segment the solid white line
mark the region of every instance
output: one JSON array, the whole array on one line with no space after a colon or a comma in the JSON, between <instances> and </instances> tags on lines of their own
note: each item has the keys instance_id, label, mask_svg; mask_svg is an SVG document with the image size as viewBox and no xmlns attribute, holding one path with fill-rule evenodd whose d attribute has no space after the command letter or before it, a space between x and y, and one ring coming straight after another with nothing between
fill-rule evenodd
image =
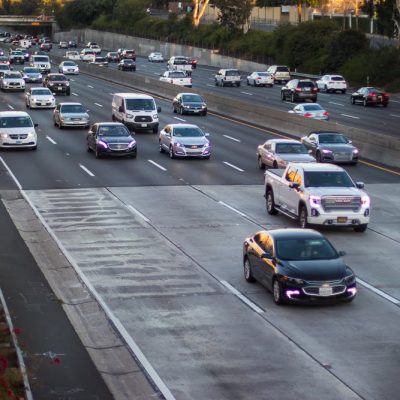
<instances>
[{"instance_id":1,"label":"solid white line","mask_svg":"<svg viewBox=\"0 0 400 400\"><path fill-rule=\"evenodd\" d=\"M96 105L100 107L102 107L104 106L98 103L93 103Z\"/></svg>"},{"instance_id":2,"label":"solid white line","mask_svg":"<svg viewBox=\"0 0 400 400\"><path fill-rule=\"evenodd\" d=\"M243 217L248 218L248 216L235 208L229 205L222 201L218 201L218 203L231 210L235 212Z\"/></svg>"},{"instance_id":3,"label":"solid white line","mask_svg":"<svg viewBox=\"0 0 400 400\"><path fill-rule=\"evenodd\" d=\"M209 87L214 87L214 85L208 84L205 85Z\"/></svg>"},{"instance_id":4,"label":"solid white line","mask_svg":"<svg viewBox=\"0 0 400 400\"><path fill-rule=\"evenodd\" d=\"M91 88L95 88L93 86L89 85L87 85L87 87Z\"/></svg>"},{"instance_id":5,"label":"solid white line","mask_svg":"<svg viewBox=\"0 0 400 400\"><path fill-rule=\"evenodd\" d=\"M231 167L239 171L240 172L244 172L244 170L228 162L224 161L223 163L226 165Z\"/></svg>"},{"instance_id":6,"label":"solid white line","mask_svg":"<svg viewBox=\"0 0 400 400\"><path fill-rule=\"evenodd\" d=\"M207 78L210 80L214 81L216 79L212 78Z\"/></svg>"},{"instance_id":7,"label":"solid white line","mask_svg":"<svg viewBox=\"0 0 400 400\"><path fill-rule=\"evenodd\" d=\"M344 114L339 114L341 115L349 118L356 119L360 119L360 118L355 116Z\"/></svg>"},{"instance_id":8,"label":"solid white line","mask_svg":"<svg viewBox=\"0 0 400 400\"><path fill-rule=\"evenodd\" d=\"M187 121L178 117L175 117L173 118L183 122L185 122Z\"/></svg>"},{"instance_id":9,"label":"solid white line","mask_svg":"<svg viewBox=\"0 0 400 400\"><path fill-rule=\"evenodd\" d=\"M11 177L13 179L19 190L22 190L22 186L19 182L18 180L9 167L5 162L1 156L0 157L0 161L4 166Z\"/></svg>"},{"instance_id":10,"label":"solid white line","mask_svg":"<svg viewBox=\"0 0 400 400\"><path fill-rule=\"evenodd\" d=\"M47 136L46 137L51 143L56 144L57 144L51 137Z\"/></svg>"},{"instance_id":11,"label":"solid white line","mask_svg":"<svg viewBox=\"0 0 400 400\"><path fill-rule=\"evenodd\" d=\"M241 91L242 94L244 94L252 96L254 94L250 93Z\"/></svg>"},{"instance_id":12,"label":"solid white line","mask_svg":"<svg viewBox=\"0 0 400 400\"><path fill-rule=\"evenodd\" d=\"M222 135L225 137L236 142L242 142L240 140L233 137L226 135Z\"/></svg>"},{"instance_id":13,"label":"solid white line","mask_svg":"<svg viewBox=\"0 0 400 400\"><path fill-rule=\"evenodd\" d=\"M166 171L168 170L152 160L148 160L148 162L149 162L158 168L164 171Z\"/></svg>"},{"instance_id":14,"label":"solid white line","mask_svg":"<svg viewBox=\"0 0 400 400\"><path fill-rule=\"evenodd\" d=\"M150 219L149 219L145 216L139 211L131 205L127 205L128 208L143 219L144 220L147 222L150 222Z\"/></svg>"},{"instance_id":15,"label":"solid white line","mask_svg":"<svg viewBox=\"0 0 400 400\"><path fill-rule=\"evenodd\" d=\"M396 117L400 118L400 115L390 114L391 115L389 116Z\"/></svg>"},{"instance_id":16,"label":"solid white line","mask_svg":"<svg viewBox=\"0 0 400 400\"><path fill-rule=\"evenodd\" d=\"M7 106L12 110L14 110L14 107L8 104Z\"/></svg>"},{"instance_id":17,"label":"solid white line","mask_svg":"<svg viewBox=\"0 0 400 400\"><path fill-rule=\"evenodd\" d=\"M226 281L224 280L220 280L220 283L226 287L229 291L237 297L243 302L256 312L262 314L260 313L264 313L264 311L244 295Z\"/></svg>"},{"instance_id":18,"label":"solid white line","mask_svg":"<svg viewBox=\"0 0 400 400\"><path fill-rule=\"evenodd\" d=\"M156 72L153 72L154 75L158 75L159 77L160 74Z\"/></svg>"},{"instance_id":19,"label":"solid white line","mask_svg":"<svg viewBox=\"0 0 400 400\"><path fill-rule=\"evenodd\" d=\"M72 95L77 96L79 95L77 94L73 92L72 91Z\"/></svg>"},{"instance_id":20,"label":"solid white line","mask_svg":"<svg viewBox=\"0 0 400 400\"><path fill-rule=\"evenodd\" d=\"M79 163L80 168L84 170L89 176L94 177L95 175L88 169L83 165Z\"/></svg>"},{"instance_id":21,"label":"solid white line","mask_svg":"<svg viewBox=\"0 0 400 400\"><path fill-rule=\"evenodd\" d=\"M75 82L75 79L70 78L70 81Z\"/></svg>"},{"instance_id":22,"label":"solid white line","mask_svg":"<svg viewBox=\"0 0 400 400\"><path fill-rule=\"evenodd\" d=\"M2 305L7 322L9 330L9 334L11 335L17 355L18 362L21 372L23 378L24 388L25 393L27 400L33 400L33 398L31 390L28 379L28 376L21 349L20 348L16 334L14 331L13 323L2 291L0 288L0 301Z\"/></svg>"},{"instance_id":23,"label":"solid white line","mask_svg":"<svg viewBox=\"0 0 400 400\"><path fill-rule=\"evenodd\" d=\"M52 237L60 249L79 276L90 292L100 305L109 319L121 335L133 353L165 398L167 400L175 400L175 398L157 373L154 369L132 337L129 334L118 318L114 315L97 291L81 270L78 265L57 237L25 192L21 189L21 193L45 228Z\"/></svg>"},{"instance_id":24,"label":"solid white line","mask_svg":"<svg viewBox=\"0 0 400 400\"><path fill-rule=\"evenodd\" d=\"M340 106L344 106L344 104L335 102L328 101L330 102L327 103L336 105Z\"/></svg>"},{"instance_id":25,"label":"solid white line","mask_svg":"<svg viewBox=\"0 0 400 400\"><path fill-rule=\"evenodd\" d=\"M356 279L361 285L365 287L394 304L396 305L400 305L400 300L397 299L393 297L378 289L364 281L357 277Z\"/></svg>"}]
</instances>

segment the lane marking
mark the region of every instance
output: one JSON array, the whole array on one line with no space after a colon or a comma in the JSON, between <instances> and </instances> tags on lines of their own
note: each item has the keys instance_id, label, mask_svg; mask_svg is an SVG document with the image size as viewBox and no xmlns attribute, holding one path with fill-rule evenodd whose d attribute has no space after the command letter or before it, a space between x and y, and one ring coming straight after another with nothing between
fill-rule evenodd
<instances>
[{"instance_id":1,"label":"lane marking","mask_svg":"<svg viewBox=\"0 0 400 400\"><path fill-rule=\"evenodd\" d=\"M158 168L164 171L167 171L167 169L157 163L152 160L148 160L148 162L149 162Z\"/></svg>"},{"instance_id":2,"label":"lane marking","mask_svg":"<svg viewBox=\"0 0 400 400\"><path fill-rule=\"evenodd\" d=\"M318 95L327 96L331 96L329 94L323 93L318 93Z\"/></svg>"},{"instance_id":3,"label":"lane marking","mask_svg":"<svg viewBox=\"0 0 400 400\"><path fill-rule=\"evenodd\" d=\"M9 104L7 106L12 110L14 110L14 107Z\"/></svg>"},{"instance_id":4,"label":"lane marking","mask_svg":"<svg viewBox=\"0 0 400 400\"><path fill-rule=\"evenodd\" d=\"M115 93L110 93L108 94L113 96L114 94Z\"/></svg>"},{"instance_id":5,"label":"lane marking","mask_svg":"<svg viewBox=\"0 0 400 400\"><path fill-rule=\"evenodd\" d=\"M156 72L153 72L154 75L156 75L160 76L160 74Z\"/></svg>"},{"instance_id":6,"label":"lane marking","mask_svg":"<svg viewBox=\"0 0 400 400\"><path fill-rule=\"evenodd\" d=\"M89 85L87 85L87 87L91 88L95 88L93 86Z\"/></svg>"},{"instance_id":7,"label":"lane marking","mask_svg":"<svg viewBox=\"0 0 400 400\"><path fill-rule=\"evenodd\" d=\"M232 140L236 142L241 142L241 140L235 138L227 135L224 135L222 136L228 139Z\"/></svg>"},{"instance_id":8,"label":"lane marking","mask_svg":"<svg viewBox=\"0 0 400 400\"><path fill-rule=\"evenodd\" d=\"M21 185L16 177L9 167L0 155L0 161L4 166L6 169L8 173L11 177L20 191L22 191L22 185Z\"/></svg>"},{"instance_id":9,"label":"lane marking","mask_svg":"<svg viewBox=\"0 0 400 400\"><path fill-rule=\"evenodd\" d=\"M224 161L223 162L224 164L239 171L240 172L244 172L244 170L228 162Z\"/></svg>"},{"instance_id":10,"label":"lane marking","mask_svg":"<svg viewBox=\"0 0 400 400\"><path fill-rule=\"evenodd\" d=\"M210 80L214 81L214 78L207 78Z\"/></svg>"},{"instance_id":11,"label":"lane marking","mask_svg":"<svg viewBox=\"0 0 400 400\"><path fill-rule=\"evenodd\" d=\"M340 106L344 106L344 104L335 102L328 101L330 102L327 103L336 105Z\"/></svg>"},{"instance_id":12,"label":"lane marking","mask_svg":"<svg viewBox=\"0 0 400 400\"><path fill-rule=\"evenodd\" d=\"M96 105L100 107L102 107L104 106L98 103L93 103Z\"/></svg>"},{"instance_id":13,"label":"lane marking","mask_svg":"<svg viewBox=\"0 0 400 400\"><path fill-rule=\"evenodd\" d=\"M75 82L75 79L70 78L70 81Z\"/></svg>"},{"instance_id":14,"label":"lane marking","mask_svg":"<svg viewBox=\"0 0 400 400\"><path fill-rule=\"evenodd\" d=\"M360 117L358 117L346 114L339 114L341 115L349 118L356 119L360 119Z\"/></svg>"},{"instance_id":15,"label":"lane marking","mask_svg":"<svg viewBox=\"0 0 400 400\"><path fill-rule=\"evenodd\" d=\"M95 175L87 168L83 165L79 163L79 167L86 172L89 176L94 177Z\"/></svg>"},{"instance_id":16,"label":"lane marking","mask_svg":"<svg viewBox=\"0 0 400 400\"><path fill-rule=\"evenodd\" d=\"M265 312L264 311L248 298L231 285L226 281L224 280L220 280L220 283L226 287L229 291L237 297L254 311L260 314Z\"/></svg>"},{"instance_id":17,"label":"lane marking","mask_svg":"<svg viewBox=\"0 0 400 400\"><path fill-rule=\"evenodd\" d=\"M77 96L79 95L73 92L71 94L75 96Z\"/></svg>"},{"instance_id":18,"label":"lane marking","mask_svg":"<svg viewBox=\"0 0 400 400\"><path fill-rule=\"evenodd\" d=\"M185 122L187 121L178 117L175 117L173 118L183 122Z\"/></svg>"},{"instance_id":19,"label":"lane marking","mask_svg":"<svg viewBox=\"0 0 400 400\"><path fill-rule=\"evenodd\" d=\"M131 205L127 205L127 206L132 212L136 214L140 217L147 222L150 222L150 219L149 219L145 216L139 211Z\"/></svg>"},{"instance_id":20,"label":"lane marking","mask_svg":"<svg viewBox=\"0 0 400 400\"><path fill-rule=\"evenodd\" d=\"M374 292L376 294L384 298L392 303L396 305L400 305L400 300L397 299L378 289L366 282L357 277L356 280L363 286Z\"/></svg>"},{"instance_id":21,"label":"lane marking","mask_svg":"<svg viewBox=\"0 0 400 400\"><path fill-rule=\"evenodd\" d=\"M242 94L244 94L252 96L254 94L247 92L241 91Z\"/></svg>"},{"instance_id":22,"label":"lane marking","mask_svg":"<svg viewBox=\"0 0 400 400\"><path fill-rule=\"evenodd\" d=\"M206 84L206 86L210 87L214 87L216 85Z\"/></svg>"},{"instance_id":23,"label":"lane marking","mask_svg":"<svg viewBox=\"0 0 400 400\"><path fill-rule=\"evenodd\" d=\"M51 137L47 136L46 135L47 140L48 140L52 143L56 145L57 144Z\"/></svg>"},{"instance_id":24,"label":"lane marking","mask_svg":"<svg viewBox=\"0 0 400 400\"><path fill-rule=\"evenodd\" d=\"M400 115L390 114L390 116L400 118Z\"/></svg>"},{"instance_id":25,"label":"lane marking","mask_svg":"<svg viewBox=\"0 0 400 400\"><path fill-rule=\"evenodd\" d=\"M390 100L390 102L397 103L399 103L400 105L400 101L392 100Z\"/></svg>"},{"instance_id":26,"label":"lane marking","mask_svg":"<svg viewBox=\"0 0 400 400\"><path fill-rule=\"evenodd\" d=\"M218 203L227 208L235 212L243 217L248 218L248 216L235 208L222 201L218 201Z\"/></svg>"}]
</instances>

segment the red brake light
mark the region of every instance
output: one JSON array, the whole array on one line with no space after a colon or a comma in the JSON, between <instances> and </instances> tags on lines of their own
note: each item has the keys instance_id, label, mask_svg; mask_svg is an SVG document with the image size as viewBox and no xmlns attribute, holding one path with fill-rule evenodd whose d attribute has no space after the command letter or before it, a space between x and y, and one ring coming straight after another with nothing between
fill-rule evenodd
<instances>
[{"instance_id":1,"label":"red brake light","mask_svg":"<svg viewBox=\"0 0 400 400\"><path fill-rule=\"evenodd\" d=\"M261 78L262 77L257 77L256 80L260 80Z\"/></svg>"},{"instance_id":2,"label":"red brake light","mask_svg":"<svg viewBox=\"0 0 400 400\"><path fill-rule=\"evenodd\" d=\"M303 115L305 117L311 117L312 115L312 114L308 112Z\"/></svg>"},{"instance_id":3,"label":"red brake light","mask_svg":"<svg viewBox=\"0 0 400 400\"><path fill-rule=\"evenodd\" d=\"M330 113L326 111L323 113L323 115L328 116L330 115Z\"/></svg>"},{"instance_id":4,"label":"red brake light","mask_svg":"<svg viewBox=\"0 0 400 400\"><path fill-rule=\"evenodd\" d=\"M314 88L316 87L312 88L313 93L314 92L317 92L318 90L318 88Z\"/></svg>"},{"instance_id":5,"label":"red brake light","mask_svg":"<svg viewBox=\"0 0 400 400\"><path fill-rule=\"evenodd\" d=\"M301 88L295 88L296 93L297 92L300 92L301 90Z\"/></svg>"}]
</instances>

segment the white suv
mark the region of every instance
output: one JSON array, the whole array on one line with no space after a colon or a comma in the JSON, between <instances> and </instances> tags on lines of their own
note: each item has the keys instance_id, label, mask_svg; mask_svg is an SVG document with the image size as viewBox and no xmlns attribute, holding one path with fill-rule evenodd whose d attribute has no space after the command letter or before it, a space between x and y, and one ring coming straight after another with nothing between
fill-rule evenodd
<instances>
[{"instance_id":1,"label":"white suv","mask_svg":"<svg viewBox=\"0 0 400 400\"><path fill-rule=\"evenodd\" d=\"M237 85L235 86L239 87L241 83L241 78L239 70L235 69L222 69L218 71L218 72L215 76L215 85L218 86L218 85L223 86L228 85L232 86Z\"/></svg>"},{"instance_id":2,"label":"white suv","mask_svg":"<svg viewBox=\"0 0 400 400\"><path fill-rule=\"evenodd\" d=\"M33 123L31 118L28 113L20 111L6 111L4 112L0 112L0 148L18 148L25 147L36 151L37 145L37 135L35 129L38 125Z\"/></svg>"},{"instance_id":3,"label":"white suv","mask_svg":"<svg viewBox=\"0 0 400 400\"><path fill-rule=\"evenodd\" d=\"M343 93L346 93L347 89L347 83L343 76L339 75L325 75L315 82L317 83L318 89L323 90L327 92L334 92L339 91Z\"/></svg>"}]
</instances>

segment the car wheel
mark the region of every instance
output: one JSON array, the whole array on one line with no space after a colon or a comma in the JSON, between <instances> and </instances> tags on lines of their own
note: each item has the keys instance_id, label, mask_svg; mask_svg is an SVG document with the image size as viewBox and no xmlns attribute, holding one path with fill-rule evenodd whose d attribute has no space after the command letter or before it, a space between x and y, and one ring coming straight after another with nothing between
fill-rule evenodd
<instances>
[{"instance_id":1,"label":"car wheel","mask_svg":"<svg viewBox=\"0 0 400 400\"><path fill-rule=\"evenodd\" d=\"M322 163L323 162L321 153L319 152L321 151L317 151L316 156L316 160L318 163Z\"/></svg>"},{"instance_id":2,"label":"car wheel","mask_svg":"<svg viewBox=\"0 0 400 400\"><path fill-rule=\"evenodd\" d=\"M344 89L343 91L342 89L342 94L346 94L346 89Z\"/></svg>"},{"instance_id":3,"label":"car wheel","mask_svg":"<svg viewBox=\"0 0 400 400\"><path fill-rule=\"evenodd\" d=\"M299 219L299 224L302 229L305 229L309 227L308 220L307 222L308 216L307 210L306 206L302 205L300 206Z\"/></svg>"},{"instance_id":4,"label":"car wheel","mask_svg":"<svg viewBox=\"0 0 400 400\"><path fill-rule=\"evenodd\" d=\"M366 107L367 107L367 101L365 98L363 101L363 106Z\"/></svg>"},{"instance_id":5,"label":"car wheel","mask_svg":"<svg viewBox=\"0 0 400 400\"><path fill-rule=\"evenodd\" d=\"M385 109L388 105L388 103L384 103L382 104Z\"/></svg>"},{"instance_id":6,"label":"car wheel","mask_svg":"<svg viewBox=\"0 0 400 400\"><path fill-rule=\"evenodd\" d=\"M37 145L30 148L33 150L34 151L38 150L37 149Z\"/></svg>"},{"instance_id":7,"label":"car wheel","mask_svg":"<svg viewBox=\"0 0 400 400\"><path fill-rule=\"evenodd\" d=\"M277 278L274 278L273 285L273 297L275 304L280 305L284 304L284 301L282 292L282 288L280 283Z\"/></svg>"},{"instance_id":8,"label":"car wheel","mask_svg":"<svg viewBox=\"0 0 400 400\"><path fill-rule=\"evenodd\" d=\"M207 114L207 110L205 110L202 112L202 116L206 116Z\"/></svg>"},{"instance_id":9,"label":"car wheel","mask_svg":"<svg viewBox=\"0 0 400 400\"><path fill-rule=\"evenodd\" d=\"M180 115L184 115L184 111L183 107L180 107L179 109L179 113Z\"/></svg>"},{"instance_id":10,"label":"car wheel","mask_svg":"<svg viewBox=\"0 0 400 400\"><path fill-rule=\"evenodd\" d=\"M286 100L286 97L283 91L281 93L281 98L282 102Z\"/></svg>"},{"instance_id":11,"label":"car wheel","mask_svg":"<svg viewBox=\"0 0 400 400\"><path fill-rule=\"evenodd\" d=\"M249 80L248 79L246 80L247 86L250 86Z\"/></svg>"},{"instance_id":12,"label":"car wheel","mask_svg":"<svg viewBox=\"0 0 400 400\"><path fill-rule=\"evenodd\" d=\"M97 146L96 145L95 152L95 156L96 158L100 158L101 156L100 152L99 151Z\"/></svg>"},{"instance_id":13,"label":"car wheel","mask_svg":"<svg viewBox=\"0 0 400 400\"><path fill-rule=\"evenodd\" d=\"M154 126L156 127L153 127L152 131L155 135L156 134L158 133L158 126Z\"/></svg>"},{"instance_id":14,"label":"car wheel","mask_svg":"<svg viewBox=\"0 0 400 400\"><path fill-rule=\"evenodd\" d=\"M263 169L261 170L265 169L265 165L262 160L262 157L260 156L258 156L257 162L258 160L258 165L259 169Z\"/></svg>"},{"instance_id":15,"label":"car wheel","mask_svg":"<svg viewBox=\"0 0 400 400\"><path fill-rule=\"evenodd\" d=\"M172 109L173 113L177 113L177 111L175 107L176 106L172 106Z\"/></svg>"},{"instance_id":16,"label":"car wheel","mask_svg":"<svg viewBox=\"0 0 400 400\"><path fill-rule=\"evenodd\" d=\"M169 157L172 159L176 158L175 157L174 151L172 146L170 146L169 149Z\"/></svg>"},{"instance_id":17,"label":"car wheel","mask_svg":"<svg viewBox=\"0 0 400 400\"><path fill-rule=\"evenodd\" d=\"M161 143L161 141L159 141L159 151L160 153L164 153L165 151Z\"/></svg>"},{"instance_id":18,"label":"car wheel","mask_svg":"<svg viewBox=\"0 0 400 400\"><path fill-rule=\"evenodd\" d=\"M235 84L237 85L235 86L240 87L241 85L241 83L239 82Z\"/></svg>"},{"instance_id":19,"label":"car wheel","mask_svg":"<svg viewBox=\"0 0 400 400\"><path fill-rule=\"evenodd\" d=\"M295 97L293 92L291 95L291 102L294 103L295 101Z\"/></svg>"},{"instance_id":20,"label":"car wheel","mask_svg":"<svg viewBox=\"0 0 400 400\"><path fill-rule=\"evenodd\" d=\"M251 265L249 259L246 257L244 260L243 266L244 270L244 277L246 281L250 283L254 283L255 281L255 280L252 274Z\"/></svg>"},{"instance_id":21,"label":"car wheel","mask_svg":"<svg viewBox=\"0 0 400 400\"><path fill-rule=\"evenodd\" d=\"M354 231L357 232L365 232L367 229L368 224L367 226L367 224L364 224L354 227Z\"/></svg>"},{"instance_id":22,"label":"car wheel","mask_svg":"<svg viewBox=\"0 0 400 400\"><path fill-rule=\"evenodd\" d=\"M276 161L274 161L272 167L273 169L277 169L278 166Z\"/></svg>"},{"instance_id":23,"label":"car wheel","mask_svg":"<svg viewBox=\"0 0 400 400\"><path fill-rule=\"evenodd\" d=\"M329 93L329 90L326 84L324 87L325 92L328 93Z\"/></svg>"},{"instance_id":24,"label":"car wheel","mask_svg":"<svg viewBox=\"0 0 400 400\"><path fill-rule=\"evenodd\" d=\"M267 211L269 215L277 215L278 213L277 209L275 207L273 191L270 189L268 189L266 193L266 205Z\"/></svg>"},{"instance_id":25,"label":"car wheel","mask_svg":"<svg viewBox=\"0 0 400 400\"><path fill-rule=\"evenodd\" d=\"M351 97L351 104L354 105L355 103L355 98L353 97Z\"/></svg>"}]
</instances>

